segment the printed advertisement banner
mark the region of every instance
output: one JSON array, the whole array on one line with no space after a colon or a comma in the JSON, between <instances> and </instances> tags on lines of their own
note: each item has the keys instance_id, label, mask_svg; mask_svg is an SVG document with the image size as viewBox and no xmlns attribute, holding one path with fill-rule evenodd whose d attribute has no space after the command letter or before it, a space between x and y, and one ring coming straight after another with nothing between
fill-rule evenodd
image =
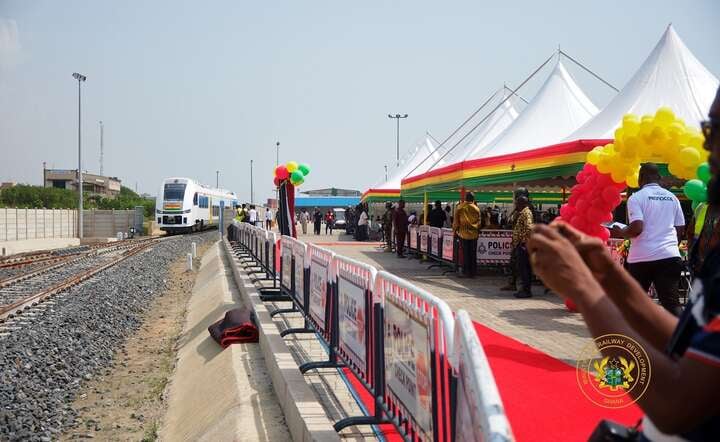
<instances>
[{"instance_id":1,"label":"printed advertisement banner","mask_svg":"<svg viewBox=\"0 0 720 442\"><path fill-rule=\"evenodd\" d=\"M341 350L353 364L365 374L367 369L366 358L365 325L368 316L365 307L365 291L361 281L353 281L353 275L340 275L338 279L339 327L339 345Z\"/></svg>"},{"instance_id":2,"label":"printed advertisement banner","mask_svg":"<svg viewBox=\"0 0 720 442\"><path fill-rule=\"evenodd\" d=\"M290 247L285 247L283 244L282 253L282 274L281 283L284 288L291 291L292 285L292 272L291 274L292 266L292 251Z\"/></svg>"},{"instance_id":3,"label":"printed advertisement banner","mask_svg":"<svg viewBox=\"0 0 720 442\"><path fill-rule=\"evenodd\" d=\"M304 249L300 246L296 246L293 251L294 259L294 266L295 274L294 272L295 288L295 297L300 303L302 305L304 301Z\"/></svg>"},{"instance_id":4,"label":"printed advertisement banner","mask_svg":"<svg viewBox=\"0 0 720 442\"><path fill-rule=\"evenodd\" d=\"M391 298L386 298L385 305L385 331L384 335L385 355L385 370L386 384L389 391L409 413L410 417L424 433L422 440L431 440L433 433L430 337L428 327L395 304Z\"/></svg>"},{"instance_id":5,"label":"printed advertisement banner","mask_svg":"<svg viewBox=\"0 0 720 442\"><path fill-rule=\"evenodd\" d=\"M428 231L426 226L420 226L419 230L420 242L420 251L423 252L427 252L428 248Z\"/></svg>"},{"instance_id":6,"label":"printed advertisement banner","mask_svg":"<svg viewBox=\"0 0 720 442\"><path fill-rule=\"evenodd\" d=\"M410 242L409 244L409 248L413 250L417 250L418 245L417 244L417 228L415 227L410 227L409 232L409 238Z\"/></svg>"},{"instance_id":7,"label":"printed advertisement banner","mask_svg":"<svg viewBox=\"0 0 720 442\"><path fill-rule=\"evenodd\" d=\"M452 231L448 229L448 230L443 229L442 234L442 259L448 261L454 261L454 245L453 243L454 239L454 235Z\"/></svg>"},{"instance_id":8,"label":"printed advertisement banner","mask_svg":"<svg viewBox=\"0 0 720 442\"><path fill-rule=\"evenodd\" d=\"M430 241L430 254L437 257L441 256L440 245L441 229L434 227L430 227L429 231Z\"/></svg>"},{"instance_id":9,"label":"printed advertisement banner","mask_svg":"<svg viewBox=\"0 0 720 442\"><path fill-rule=\"evenodd\" d=\"M496 230L494 231L485 231L478 237L477 250L477 262L480 264L505 264L510 262L512 251L512 232L508 230Z\"/></svg>"},{"instance_id":10,"label":"printed advertisement banner","mask_svg":"<svg viewBox=\"0 0 720 442\"><path fill-rule=\"evenodd\" d=\"M327 295L327 269L324 264L313 259L310 265L310 292L309 307L310 315L322 330L325 330L325 311Z\"/></svg>"}]
</instances>

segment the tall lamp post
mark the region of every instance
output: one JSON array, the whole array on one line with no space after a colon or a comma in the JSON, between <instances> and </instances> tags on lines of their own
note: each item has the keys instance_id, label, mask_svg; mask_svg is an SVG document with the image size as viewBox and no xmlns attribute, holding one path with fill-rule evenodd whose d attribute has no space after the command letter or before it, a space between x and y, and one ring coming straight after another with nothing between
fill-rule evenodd
<instances>
[{"instance_id":1,"label":"tall lamp post","mask_svg":"<svg viewBox=\"0 0 720 442\"><path fill-rule=\"evenodd\" d=\"M279 153L280 141L276 142L276 169L279 165ZM275 192L276 194L276 198L275 198L277 206L278 209L279 207L279 195L277 187L276 188Z\"/></svg>"},{"instance_id":2,"label":"tall lamp post","mask_svg":"<svg viewBox=\"0 0 720 442\"><path fill-rule=\"evenodd\" d=\"M388 172L387 174L388 170L387 165L384 165L385 173L385 181L387 181L388 177Z\"/></svg>"},{"instance_id":3,"label":"tall lamp post","mask_svg":"<svg viewBox=\"0 0 720 442\"><path fill-rule=\"evenodd\" d=\"M219 188L219 170L216 170L216 188Z\"/></svg>"},{"instance_id":4,"label":"tall lamp post","mask_svg":"<svg viewBox=\"0 0 720 442\"><path fill-rule=\"evenodd\" d=\"M400 150L399 147L399 143L400 119L404 119L408 117L408 114L400 115L402 114L396 114L394 115L388 114L388 118L395 119L397 123L396 138L396 166L399 166L399 154Z\"/></svg>"},{"instance_id":5,"label":"tall lamp post","mask_svg":"<svg viewBox=\"0 0 720 442\"><path fill-rule=\"evenodd\" d=\"M254 196L253 169L253 161L251 158L250 163L250 203L254 205Z\"/></svg>"},{"instance_id":6,"label":"tall lamp post","mask_svg":"<svg viewBox=\"0 0 720 442\"><path fill-rule=\"evenodd\" d=\"M77 73L72 73L72 77L78 81L78 189L79 193L78 202L78 235L79 239L83 239L83 188L82 165L81 134L81 83L86 81L87 76Z\"/></svg>"}]
</instances>

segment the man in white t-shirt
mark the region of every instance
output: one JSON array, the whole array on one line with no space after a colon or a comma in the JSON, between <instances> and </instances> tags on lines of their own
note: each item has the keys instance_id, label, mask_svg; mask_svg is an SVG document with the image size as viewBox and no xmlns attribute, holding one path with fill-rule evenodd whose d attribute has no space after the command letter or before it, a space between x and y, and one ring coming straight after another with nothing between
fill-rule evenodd
<instances>
[{"instance_id":1,"label":"man in white t-shirt","mask_svg":"<svg viewBox=\"0 0 720 442\"><path fill-rule=\"evenodd\" d=\"M665 309L678 316L682 310L679 303L678 288L682 267L678 245L685 222L679 200L670 192L659 185L660 175L656 164L646 163L641 166L639 174L639 182L641 189L629 197L627 204L629 225L623 229L616 227L612 230L614 234L631 240L631 245L627 260L629 271L646 291L654 284L659 300Z\"/></svg>"},{"instance_id":2,"label":"man in white t-shirt","mask_svg":"<svg viewBox=\"0 0 720 442\"><path fill-rule=\"evenodd\" d=\"M254 226L256 225L258 220L257 211L254 205L250 205L249 216L249 223L253 225Z\"/></svg>"},{"instance_id":3,"label":"man in white t-shirt","mask_svg":"<svg viewBox=\"0 0 720 442\"><path fill-rule=\"evenodd\" d=\"M266 230L271 230L272 228L272 223L273 217L272 210L268 207L265 212L265 221L266 227L265 225Z\"/></svg>"}]
</instances>

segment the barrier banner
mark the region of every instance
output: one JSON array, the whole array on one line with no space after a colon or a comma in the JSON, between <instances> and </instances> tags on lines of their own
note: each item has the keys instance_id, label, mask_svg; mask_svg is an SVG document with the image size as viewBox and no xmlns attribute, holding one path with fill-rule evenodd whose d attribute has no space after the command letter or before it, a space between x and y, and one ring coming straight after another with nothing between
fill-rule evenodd
<instances>
[{"instance_id":1,"label":"barrier banner","mask_svg":"<svg viewBox=\"0 0 720 442\"><path fill-rule=\"evenodd\" d=\"M454 235L451 229L442 228L442 251L441 258L446 261L453 262L454 260Z\"/></svg>"},{"instance_id":2,"label":"barrier banner","mask_svg":"<svg viewBox=\"0 0 720 442\"><path fill-rule=\"evenodd\" d=\"M408 231L409 239L409 248L412 250L417 250L418 246L417 241L417 227L415 226L410 226Z\"/></svg>"},{"instance_id":3,"label":"barrier banner","mask_svg":"<svg viewBox=\"0 0 720 442\"><path fill-rule=\"evenodd\" d=\"M441 229L436 227L429 227L428 232L429 230L430 248L430 255L437 257L441 257L440 243L441 233Z\"/></svg>"},{"instance_id":4,"label":"barrier banner","mask_svg":"<svg viewBox=\"0 0 720 442\"><path fill-rule=\"evenodd\" d=\"M261 233L256 231L256 235L258 239L258 245L259 243L258 252L258 259L262 267L265 265L265 255L266 253L265 248L265 244L267 240L267 235Z\"/></svg>"},{"instance_id":5,"label":"barrier banner","mask_svg":"<svg viewBox=\"0 0 720 442\"><path fill-rule=\"evenodd\" d=\"M393 299L389 297L385 299L384 312L385 377L387 390L402 406L407 412L402 414L410 418L421 433L421 440L432 440L433 436L431 367L431 355L430 351L431 331L428 323L410 313Z\"/></svg>"},{"instance_id":6,"label":"barrier banner","mask_svg":"<svg viewBox=\"0 0 720 442\"><path fill-rule=\"evenodd\" d=\"M340 256L336 256L335 261L337 268L338 314L338 322L339 334L338 338L339 353L364 379L368 378L368 361L366 352L371 311L367 310L371 304L368 299L371 292L369 291L374 284L375 269L365 264Z\"/></svg>"},{"instance_id":7,"label":"barrier banner","mask_svg":"<svg viewBox=\"0 0 720 442\"><path fill-rule=\"evenodd\" d=\"M454 341L457 364L457 394L455 428L455 442L490 441L509 441L513 440L511 429L488 361L468 313L461 309L456 316L455 335Z\"/></svg>"},{"instance_id":8,"label":"barrier banner","mask_svg":"<svg viewBox=\"0 0 720 442\"><path fill-rule=\"evenodd\" d=\"M307 249L310 257L309 296L309 311L311 319L316 323L321 332L327 331L326 316L326 308L328 304L328 283L330 272L330 266L334 253L310 244Z\"/></svg>"},{"instance_id":9,"label":"barrier banner","mask_svg":"<svg viewBox=\"0 0 720 442\"><path fill-rule=\"evenodd\" d=\"M422 252L427 253L428 247L428 226L424 225L419 227L420 246L419 249Z\"/></svg>"},{"instance_id":10,"label":"barrier banner","mask_svg":"<svg viewBox=\"0 0 720 442\"><path fill-rule=\"evenodd\" d=\"M294 279L295 285L294 296L299 305L304 307L304 297L305 293L304 278L306 248L305 244L299 241L294 241L293 246L294 268Z\"/></svg>"},{"instance_id":11,"label":"barrier banner","mask_svg":"<svg viewBox=\"0 0 720 442\"><path fill-rule=\"evenodd\" d=\"M276 257L277 253L277 235L273 232L268 232L267 237L269 242L268 265L268 269L272 274L275 278L277 270L279 266L279 258Z\"/></svg>"},{"instance_id":12,"label":"barrier banner","mask_svg":"<svg viewBox=\"0 0 720 442\"><path fill-rule=\"evenodd\" d=\"M477 251L477 260L478 264L509 264L511 259L512 249L512 231L508 230L482 230L478 238Z\"/></svg>"},{"instance_id":13,"label":"barrier banner","mask_svg":"<svg viewBox=\"0 0 720 442\"><path fill-rule=\"evenodd\" d=\"M283 236L281 239L281 287L289 293L292 294L292 253L293 255L292 243L289 238Z\"/></svg>"}]
</instances>

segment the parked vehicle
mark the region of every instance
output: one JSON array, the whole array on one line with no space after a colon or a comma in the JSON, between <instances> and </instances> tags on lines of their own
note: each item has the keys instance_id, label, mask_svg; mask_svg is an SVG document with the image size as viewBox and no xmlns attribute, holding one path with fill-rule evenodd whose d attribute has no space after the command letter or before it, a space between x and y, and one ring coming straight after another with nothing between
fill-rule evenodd
<instances>
[{"instance_id":1,"label":"parked vehicle","mask_svg":"<svg viewBox=\"0 0 720 442\"><path fill-rule=\"evenodd\" d=\"M345 214L345 209L341 208L337 208L333 209L335 221L334 219L334 228L337 229L342 229L347 230L347 226Z\"/></svg>"}]
</instances>

